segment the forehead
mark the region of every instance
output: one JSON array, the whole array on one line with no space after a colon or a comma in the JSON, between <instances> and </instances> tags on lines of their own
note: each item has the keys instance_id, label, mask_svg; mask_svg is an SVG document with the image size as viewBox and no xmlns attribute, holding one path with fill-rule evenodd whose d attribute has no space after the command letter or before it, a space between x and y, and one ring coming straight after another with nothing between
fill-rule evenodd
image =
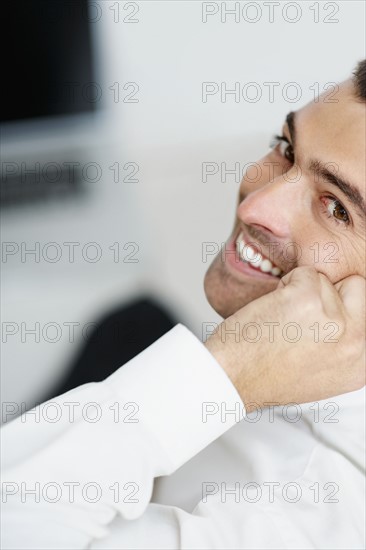
<instances>
[{"instance_id":1,"label":"forehead","mask_svg":"<svg viewBox=\"0 0 366 550\"><path fill-rule=\"evenodd\" d=\"M306 149L306 156L317 158L327 163L335 163L343 174L347 175L360 190L363 196L365 192L366 164L365 152L366 148L366 103L356 100L352 80L347 80L339 85L339 89L332 93L332 88L301 109L296 114L296 131L299 149Z\"/></svg>"}]
</instances>

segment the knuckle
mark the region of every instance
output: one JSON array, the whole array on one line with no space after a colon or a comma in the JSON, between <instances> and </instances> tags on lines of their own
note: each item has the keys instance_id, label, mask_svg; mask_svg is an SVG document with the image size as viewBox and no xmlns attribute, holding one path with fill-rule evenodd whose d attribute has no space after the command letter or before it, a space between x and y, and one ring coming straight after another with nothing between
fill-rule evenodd
<instances>
[{"instance_id":1,"label":"knuckle","mask_svg":"<svg viewBox=\"0 0 366 550\"><path fill-rule=\"evenodd\" d=\"M309 288L303 292L300 298L301 308L302 306L303 311L308 312L316 312L319 316L323 309L323 305L321 297L319 293L313 288Z\"/></svg>"}]
</instances>

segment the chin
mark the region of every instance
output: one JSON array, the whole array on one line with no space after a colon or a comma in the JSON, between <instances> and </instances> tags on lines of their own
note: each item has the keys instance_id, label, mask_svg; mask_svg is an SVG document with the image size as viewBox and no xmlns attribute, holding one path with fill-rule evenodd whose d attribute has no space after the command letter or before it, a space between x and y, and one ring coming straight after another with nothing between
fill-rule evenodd
<instances>
[{"instance_id":1,"label":"chin","mask_svg":"<svg viewBox=\"0 0 366 550\"><path fill-rule=\"evenodd\" d=\"M221 261L220 254L218 254L207 271L204 280L204 288L207 300L211 306L219 315L225 319L252 301L274 290L277 286L278 282L240 279L229 272L225 263Z\"/></svg>"}]
</instances>

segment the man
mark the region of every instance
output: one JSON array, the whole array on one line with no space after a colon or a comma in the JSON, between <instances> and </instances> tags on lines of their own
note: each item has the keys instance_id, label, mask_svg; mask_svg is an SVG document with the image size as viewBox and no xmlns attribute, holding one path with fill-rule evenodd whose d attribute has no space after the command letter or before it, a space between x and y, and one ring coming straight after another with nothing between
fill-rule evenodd
<instances>
[{"instance_id":1,"label":"man","mask_svg":"<svg viewBox=\"0 0 366 550\"><path fill-rule=\"evenodd\" d=\"M225 319L204 346L180 324L103 382L82 386L6 425L1 432L5 450L2 492L2 548L364 548L364 460L365 310L365 133L366 61L359 64L354 77L341 84L332 103L325 94L296 113L290 113L270 152L259 163L259 179L248 172L241 183L237 217L232 235L206 275L205 290L210 303Z\"/></svg>"}]
</instances>

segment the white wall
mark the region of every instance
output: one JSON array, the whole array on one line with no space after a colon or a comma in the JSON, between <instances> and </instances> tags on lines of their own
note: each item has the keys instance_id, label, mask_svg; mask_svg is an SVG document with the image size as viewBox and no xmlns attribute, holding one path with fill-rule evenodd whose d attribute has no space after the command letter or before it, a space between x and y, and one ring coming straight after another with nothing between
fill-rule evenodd
<instances>
[{"instance_id":1,"label":"white wall","mask_svg":"<svg viewBox=\"0 0 366 550\"><path fill-rule=\"evenodd\" d=\"M122 22L134 8L121 1L119 21L114 22L116 1L93 2L99 19L93 23L103 110L91 130L61 135L60 139L73 150L81 143L83 162L98 162L103 169L103 177L96 184L88 183L89 192L84 200L6 210L2 217L2 240L19 243L78 242L82 244L94 241L100 244L104 255L98 263L87 263L79 254L73 265L64 257L57 263L25 261L18 254L3 264L2 295L2 320L6 322L34 324L77 322L82 326L100 311L128 299L144 290L152 291L200 336L202 321L219 320L205 300L202 283L207 264L202 262L202 242L224 243L231 228L238 184L232 175L222 184L219 174L202 183L202 162L226 162L228 166L255 161L266 150L271 134L279 131L284 115L313 98L314 83L322 90L325 85L348 77L356 62L365 56L364 3L359 1L282 3L275 7L273 23L269 22L269 8L261 2L240 2L240 9L248 9L247 18L254 19L256 7L263 12L256 24L245 21L242 15L238 24L231 15L223 24L220 12L202 22L202 3L194 1L138 1L137 23ZM59 376L76 349L65 329L60 340L52 345L43 338L37 344L31 335L21 342L21 330L2 345L2 396L5 401L35 401L48 385ZM236 103L232 95L222 102L219 93L202 102L202 82L226 82L227 88L256 81L263 96L255 103L242 98ZM138 264L115 263L109 245L116 243L138 242ZM138 183L114 183L111 167L115 162L139 164ZM139 86L138 103L126 103L121 100L132 88L122 90L126 82L135 82ZM282 93L289 82L296 82L302 93L299 101L292 103ZM117 81L120 86L120 101L115 104L111 88ZM276 82L274 101L269 101L268 82ZM315 23L311 5L319 5L320 22ZM42 144L43 153L58 143L46 139ZM283 18L295 19L297 6L303 12L297 23L288 22ZM326 16L339 20L335 23L324 23ZM27 145L32 159L34 141ZM221 2L213 2L211 8L220 8ZM227 8L234 8L235 2L227 2ZM296 90L288 87L289 95Z\"/></svg>"}]
</instances>

